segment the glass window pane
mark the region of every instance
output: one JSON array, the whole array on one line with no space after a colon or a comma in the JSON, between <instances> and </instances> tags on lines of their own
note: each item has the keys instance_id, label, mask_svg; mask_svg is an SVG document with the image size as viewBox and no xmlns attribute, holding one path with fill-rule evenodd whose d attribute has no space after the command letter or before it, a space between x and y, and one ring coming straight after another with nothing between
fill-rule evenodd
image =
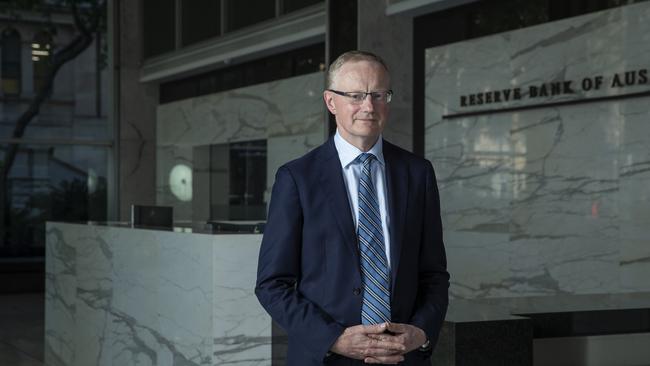
<instances>
[{"instance_id":1,"label":"glass window pane","mask_svg":"<svg viewBox=\"0 0 650 366\"><path fill-rule=\"evenodd\" d=\"M174 50L175 48L176 18L175 0L143 0L143 21L144 57L150 57Z\"/></svg>"},{"instance_id":2,"label":"glass window pane","mask_svg":"<svg viewBox=\"0 0 650 366\"><path fill-rule=\"evenodd\" d=\"M18 95L21 91L21 39L20 34L14 29L8 28L2 31L0 42L0 48L2 51L1 65L2 81L2 90L5 95Z\"/></svg>"},{"instance_id":3,"label":"glass window pane","mask_svg":"<svg viewBox=\"0 0 650 366\"><path fill-rule=\"evenodd\" d=\"M160 88L160 103L167 103L179 100L260 83L321 71L325 70L324 57L324 44L320 43L301 48L221 69L179 80L163 83Z\"/></svg>"},{"instance_id":4,"label":"glass window pane","mask_svg":"<svg viewBox=\"0 0 650 366\"><path fill-rule=\"evenodd\" d=\"M6 203L2 207L8 207L4 213L6 226L6 235L0 248L0 257L44 256L45 222L50 220L76 222L95 221L105 221L107 217L107 180L108 160L110 156L110 148L106 147L84 146L18 145L18 152L9 172L6 184ZM0 159L5 160L8 145L2 145L0 152Z\"/></svg>"},{"instance_id":5,"label":"glass window pane","mask_svg":"<svg viewBox=\"0 0 650 366\"><path fill-rule=\"evenodd\" d=\"M266 204L264 194L266 189L267 155L267 140L257 140L235 143L231 143L229 155L230 161L230 167L229 220L262 220L266 219Z\"/></svg>"},{"instance_id":6,"label":"glass window pane","mask_svg":"<svg viewBox=\"0 0 650 366\"><path fill-rule=\"evenodd\" d=\"M51 35L47 32L40 32L35 35L31 45L31 49L33 69L33 87L35 92L39 92L42 87L43 87L53 51L53 44Z\"/></svg>"},{"instance_id":7,"label":"glass window pane","mask_svg":"<svg viewBox=\"0 0 650 366\"><path fill-rule=\"evenodd\" d=\"M63 66L57 74L51 95L41 103L39 113L31 119L24 130L23 139L107 140L112 138L108 121L108 89L109 71L106 67L106 55L98 50L98 43L94 42L74 60L74 67ZM0 139L10 138L16 129L16 123L32 99L25 99L0 104ZM34 57L39 57L39 61L25 60L27 64L32 63L34 88L43 84L45 74L53 47L51 42L49 53L46 40L33 38L29 47ZM35 51L40 51L34 56Z\"/></svg>"},{"instance_id":8,"label":"glass window pane","mask_svg":"<svg viewBox=\"0 0 650 366\"><path fill-rule=\"evenodd\" d=\"M283 14L284 14L304 8L313 5L320 3L324 3L324 0L282 0L282 10Z\"/></svg>"},{"instance_id":9,"label":"glass window pane","mask_svg":"<svg viewBox=\"0 0 650 366\"><path fill-rule=\"evenodd\" d=\"M58 69L50 95L40 104L38 113L27 124L17 125L21 117L33 101L32 86L37 89L46 82L45 77L54 49L53 34L63 42L55 48L63 48L79 34L68 24L50 23L46 17L35 18L13 20L23 34L22 41L18 40L21 52L7 53L2 42L3 78L8 75L5 67L13 60L17 74L28 71L28 83L21 98L4 98L0 103L0 162L9 172L0 177L0 268L6 257L41 257L43 253L45 221L105 221L107 216L107 168L112 149L112 129L107 115L110 101L108 89L111 71L106 67L108 58L104 30L92 34L100 36L75 58ZM8 10L22 12L23 2L12 2ZM21 144L10 144L7 140L16 132ZM56 10L70 15L70 7L61 7ZM88 141L88 145L74 142L78 140ZM11 28L4 28L3 38ZM19 58L22 51L27 57ZM15 151L15 158L10 158Z\"/></svg>"},{"instance_id":10,"label":"glass window pane","mask_svg":"<svg viewBox=\"0 0 650 366\"><path fill-rule=\"evenodd\" d=\"M270 19L275 18L275 1L266 0L262 1L256 0L227 0L227 30L232 31Z\"/></svg>"},{"instance_id":11,"label":"glass window pane","mask_svg":"<svg viewBox=\"0 0 650 366\"><path fill-rule=\"evenodd\" d=\"M94 140L107 141L111 139L111 131L107 117L107 108L96 111L96 103L105 104L100 101L95 98L97 90L102 98L107 91L105 82L95 91L94 78L87 84L78 84L79 88L73 99L52 97L43 102L39 114L30 121L24 131L23 139L35 139ZM27 106L28 101L10 103L0 103L1 122L0 127L0 138L5 139L11 137L16 127L16 122ZM108 70L103 70L101 74L103 79Z\"/></svg>"},{"instance_id":12,"label":"glass window pane","mask_svg":"<svg viewBox=\"0 0 650 366\"><path fill-rule=\"evenodd\" d=\"M220 35L221 21L221 8L219 0L182 0L182 43L184 46L214 37Z\"/></svg>"}]
</instances>

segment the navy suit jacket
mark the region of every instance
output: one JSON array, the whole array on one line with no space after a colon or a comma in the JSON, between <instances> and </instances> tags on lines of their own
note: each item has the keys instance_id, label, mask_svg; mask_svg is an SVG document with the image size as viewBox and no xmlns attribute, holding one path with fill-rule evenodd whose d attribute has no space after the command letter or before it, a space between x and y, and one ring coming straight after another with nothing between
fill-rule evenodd
<instances>
[{"instance_id":1,"label":"navy suit jacket","mask_svg":"<svg viewBox=\"0 0 650 366\"><path fill-rule=\"evenodd\" d=\"M272 193L268 218L259 256L257 282L255 292L261 304L271 316L288 334L287 364L300 366L330 364L337 365L360 363L338 355L327 355L330 348L346 327L361 324L362 285L356 232L338 155L332 137L327 142L300 158L286 164L278 169ZM438 190L433 169L430 162L385 141L383 145L388 196L391 268L391 310L393 322L412 324L424 330L431 342L435 344L447 309L449 280L443 243ZM430 354L416 350L406 355L405 365L426 365Z\"/></svg>"}]
</instances>

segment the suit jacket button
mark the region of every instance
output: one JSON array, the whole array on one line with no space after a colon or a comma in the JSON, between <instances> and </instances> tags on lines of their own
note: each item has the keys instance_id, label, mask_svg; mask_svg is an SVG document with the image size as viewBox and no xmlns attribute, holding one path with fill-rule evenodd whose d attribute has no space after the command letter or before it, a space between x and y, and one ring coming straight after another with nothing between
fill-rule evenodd
<instances>
[{"instance_id":1,"label":"suit jacket button","mask_svg":"<svg viewBox=\"0 0 650 366\"><path fill-rule=\"evenodd\" d=\"M361 293L361 289L359 288L354 288L353 290L353 294L356 295L360 295Z\"/></svg>"}]
</instances>

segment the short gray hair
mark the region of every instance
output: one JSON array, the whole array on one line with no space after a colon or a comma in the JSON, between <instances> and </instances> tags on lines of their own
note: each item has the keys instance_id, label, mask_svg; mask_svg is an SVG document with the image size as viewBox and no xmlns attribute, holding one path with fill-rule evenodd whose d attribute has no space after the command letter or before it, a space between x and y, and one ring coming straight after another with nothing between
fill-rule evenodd
<instances>
[{"instance_id":1,"label":"short gray hair","mask_svg":"<svg viewBox=\"0 0 650 366\"><path fill-rule=\"evenodd\" d=\"M331 88L333 84L335 76L338 71L344 64L349 62L368 61L374 62L378 63L383 66L387 73L390 73L387 65L382 58L375 54L370 52L357 50L349 51L342 54L335 60L331 64L328 69L326 82L327 88Z\"/></svg>"}]
</instances>

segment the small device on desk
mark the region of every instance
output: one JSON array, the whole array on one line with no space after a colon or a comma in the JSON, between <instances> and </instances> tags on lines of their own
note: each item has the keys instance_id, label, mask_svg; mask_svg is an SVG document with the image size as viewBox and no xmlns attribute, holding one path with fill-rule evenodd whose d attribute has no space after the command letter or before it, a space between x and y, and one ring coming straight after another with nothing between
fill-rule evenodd
<instances>
[{"instance_id":1,"label":"small device on desk","mask_svg":"<svg viewBox=\"0 0 650 366\"><path fill-rule=\"evenodd\" d=\"M131 205L131 223L133 227L140 228L144 228L168 230L173 230L173 207L164 206Z\"/></svg>"}]
</instances>

